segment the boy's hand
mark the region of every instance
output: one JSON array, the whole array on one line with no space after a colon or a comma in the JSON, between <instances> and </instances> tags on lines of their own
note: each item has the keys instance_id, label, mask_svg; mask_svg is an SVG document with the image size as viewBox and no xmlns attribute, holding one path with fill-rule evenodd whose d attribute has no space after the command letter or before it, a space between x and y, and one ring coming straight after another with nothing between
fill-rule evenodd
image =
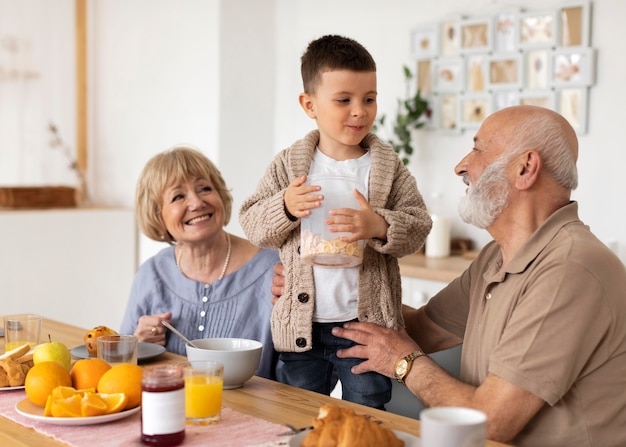
<instances>
[{"instance_id":1,"label":"boy's hand","mask_svg":"<svg viewBox=\"0 0 626 447\"><path fill-rule=\"evenodd\" d=\"M354 194L359 204L359 209L343 208L335 209L330 211L331 217L326 219L326 224L330 226L330 232L348 232L353 234L350 236L342 236L340 239L346 242L352 242L376 238L382 240L386 240L388 224L383 217L375 213L364 196L358 190L354 190Z\"/></svg>"},{"instance_id":2,"label":"boy's hand","mask_svg":"<svg viewBox=\"0 0 626 447\"><path fill-rule=\"evenodd\" d=\"M321 190L321 187L317 185L309 185L303 186L307 178L306 176L301 176L292 181L285 191L283 198L286 210L292 216L296 218L301 218L310 215L310 211L311 209L320 207L320 202L325 197L322 195L309 193Z\"/></svg>"}]
</instances>

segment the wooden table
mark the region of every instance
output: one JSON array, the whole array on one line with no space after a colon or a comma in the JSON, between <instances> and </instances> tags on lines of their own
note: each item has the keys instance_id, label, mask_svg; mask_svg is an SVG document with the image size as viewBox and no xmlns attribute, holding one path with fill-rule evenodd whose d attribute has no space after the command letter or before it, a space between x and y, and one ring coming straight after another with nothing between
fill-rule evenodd
<instances>
[{"instance_id":1,"label":"wooden table","mask_svg":"<svg viewBox=\"0 0 626 447\"><path fill-rule=\"evenodd\" d=\"M242 388L223 391L223 405L237 411L278 424L291 424L297 427L310 426L312 418L317 415L319 406L325 403L338 402L335 398L307 391L258 377L252 377ZM5 418L0 416L0 447L26 447L30 446L47 447L58 447L64 444ZM385 426L419 436L419 421L410 418L344 401L340 401L341 405L351 407L360 413L366 413L383 422ZM46 338L49 333L53 340L62 342L71 348L83 344L82 336L87 330L44 318L42 330ZM144 365L162 363L178 363L187 361L185 357L167 352ZM487 447L503 446L504 444L488 441ZM4 351L4 339L0 337L0 350Z\"/></svg>"}]
</instances>

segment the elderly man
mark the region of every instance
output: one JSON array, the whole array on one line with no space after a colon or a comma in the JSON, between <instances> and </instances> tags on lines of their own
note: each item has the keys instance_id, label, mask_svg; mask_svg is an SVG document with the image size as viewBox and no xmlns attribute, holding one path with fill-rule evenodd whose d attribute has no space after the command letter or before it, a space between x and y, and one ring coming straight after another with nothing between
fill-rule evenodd
<instances>
[{"instance_id":1,"label":"elderly man","mask_svg":"<svg viewBox=\"0 0 626 447\"><path fill-rule=\"evenodd\" d=\"M488 438L521 446L626 446L626 271L623 264L578 218L576 202L570 201L570 193L577 185L577 138L571 126L559 114L543 108L518 106L500 110L486 119L474 138L474 148L454 169L469 187L459 212L465 221L487 230L493 238L467 270L420 309L404 308L406 330L396 331L364 322L350 323L333 331L334 335L352 340L361 345L338 352L339 356L367 359L352 369L357 374L373 370L402 381L426 406L462 406L480 409L488 415ZM452 377L422 353L430 353L463 343L460 381Z\"/></svg>"}]
</instances>

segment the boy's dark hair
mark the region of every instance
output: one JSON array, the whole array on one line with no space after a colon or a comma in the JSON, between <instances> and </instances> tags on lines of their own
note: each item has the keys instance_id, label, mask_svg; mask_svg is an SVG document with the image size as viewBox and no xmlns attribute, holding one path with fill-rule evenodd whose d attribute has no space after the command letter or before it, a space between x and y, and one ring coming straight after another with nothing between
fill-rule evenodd
<instances>
[{"instance_id":1,"label":"boy's dark hair","mask_svg":"<svg viewBox=\"0 0 626 447\"><path fill-rule=\"evenodd\" d=\"M355 40L341 36L335 35L327 35L310 42L305 52L301 58L301 72L303 83L304 91L310 94L314 93L317 86L321 80L321 76L324 72L334 70L349 70L363 72L376 72L376 64L370 53L360 44Z\"/></svg>"}]
</instances>

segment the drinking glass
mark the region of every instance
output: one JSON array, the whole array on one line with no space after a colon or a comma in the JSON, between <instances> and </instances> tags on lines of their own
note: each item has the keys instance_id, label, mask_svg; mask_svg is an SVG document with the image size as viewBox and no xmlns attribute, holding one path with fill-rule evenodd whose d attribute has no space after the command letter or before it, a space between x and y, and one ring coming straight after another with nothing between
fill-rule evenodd
<instances>
[{"instance_id":1,"label":"drinking glass","mask_svg":"<svg viewBox=\"0 0 626 447\"><path fill-rule=\"evenodd\" d=\"M18 315L4 316L5 342L5 351L9 351L25 344L29 344L31 348L39 344L42 320L42 316L31 314L22 314Z\"/></svg>"},{"instance_id":2,"label":"drinking glass","mask_svg":"<svg viewBox=\"0 0 626 447\"><path fill-rule=\"evenodd\" d=\"M97 357L107 362L112 366L124 363L137 364L137 356L138 338L133 335L104 335L97 338Z\"/></svg>"},{"instance_id":3,"label":"drinking glass","mask_svg":"<svg viewBox=\"0 0 626 447\"><path fill-rule=\"evenodd\" d=\"M184 368L185 390L185 411L187 424L205 425L216 423L220 420L222 402L223 380L224 365L220 362L208 361L192 361Z\"/></svg>"}]
</instances>

